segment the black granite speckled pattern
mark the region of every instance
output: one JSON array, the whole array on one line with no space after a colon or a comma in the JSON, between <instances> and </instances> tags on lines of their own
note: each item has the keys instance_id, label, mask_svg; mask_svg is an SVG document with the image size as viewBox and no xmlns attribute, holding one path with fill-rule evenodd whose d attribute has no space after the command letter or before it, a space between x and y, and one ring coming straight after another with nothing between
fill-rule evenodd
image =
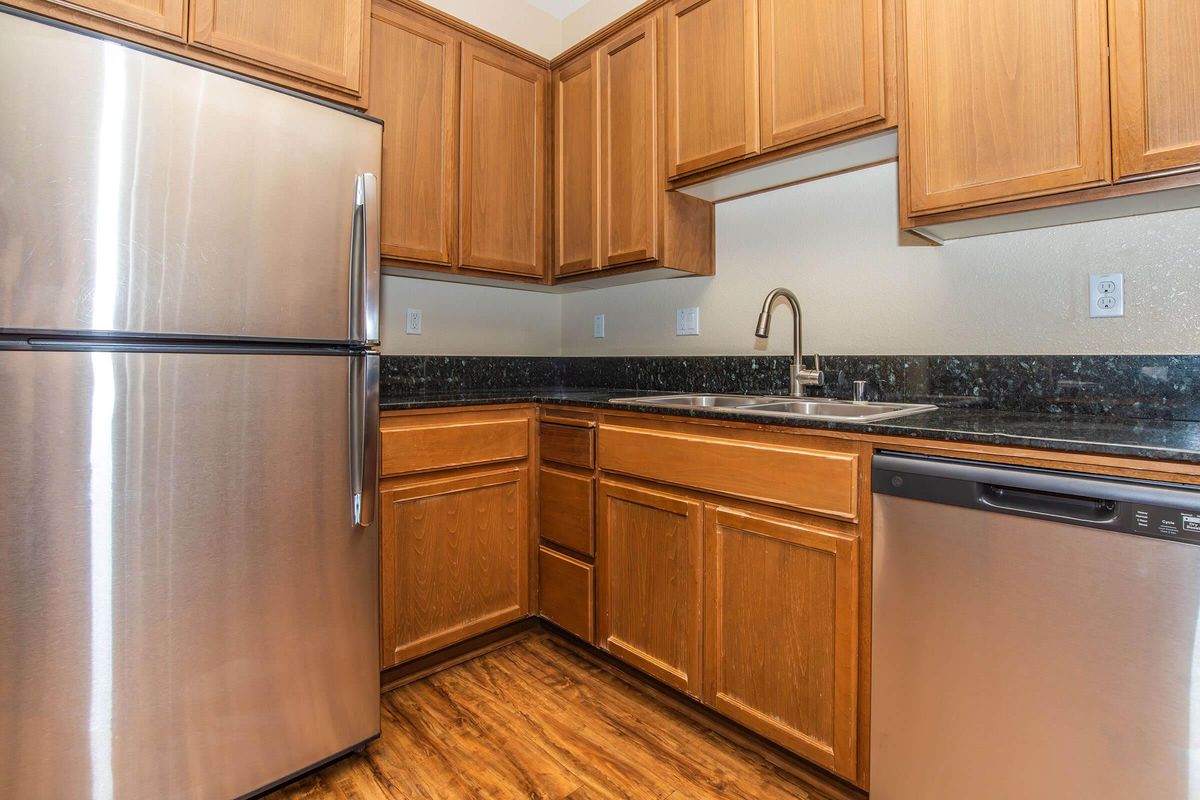
<instances>
[{"instance_id":1,"label":"black granite speckled pattern","mask_svg":"<svg viewBox=\"0 0 1200 800\"><path fill-rule=\"evenodd\" d=\"M1148 356L826 356L822 362L830 385L809 390L810 395L850 398L854 379L868 380L868 399L904 402L929 402L941 407L1050 414L1078 414L1140 419L1200 421L1200 356ZM385 397L463 392L527 390L531 387L619 389L653 392L787 393L790 358L783 356L611 357L486 357L384 356L382 390Z\"/></svg>"}]
</instances>

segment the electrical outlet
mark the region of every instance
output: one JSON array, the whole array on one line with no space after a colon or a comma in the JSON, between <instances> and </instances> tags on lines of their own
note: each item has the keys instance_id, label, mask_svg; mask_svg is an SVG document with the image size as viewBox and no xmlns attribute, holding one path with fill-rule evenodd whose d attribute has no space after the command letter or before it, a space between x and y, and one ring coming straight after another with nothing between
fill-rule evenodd
<instances>
[{"instance_id":1,"label":"electrical outlet","mask_svg":"<svg viewBox=\"0 0 1200 800\"><path fill-rule=\"evenodd\" d=\"M1090 275L1089 288L1089 314L1091 318L1114 317L1124 317L1124 309L1123 273L1112 273L1098 274L1094 273Z\"/></svg>"},{"instance_id":2,"label":"electrical outlet","mask_svg":"<svg viewBox=\"0 0 1200 800\"><path fill-rule=\"evenodd\" d=\"M410 309L406 310L406 334L411 335L420 335L422 332L422 311L419 309Z\"/></svg>"},{"instance_id":3,"label":"electrical outlet","mask_svg":"<svg viewBox=\"0 0 1200 800\"><path fill-rule=\"evenodd\" d=\"M692 307L690 308L677 309L677 313L676 336L686 336L699 335L700 331L699 326L699 307Z\"/></svg>"},{"instance_id":4,"label":"electrical outlet","mask_svg":"<svg viewBox=\"0 0 1200 800\"><path fill-rule=\"evenodd\" d=\"M599 339L605 337L605 314L598 314L594 316L593 337Z\"/></svg>"}]
</instances>

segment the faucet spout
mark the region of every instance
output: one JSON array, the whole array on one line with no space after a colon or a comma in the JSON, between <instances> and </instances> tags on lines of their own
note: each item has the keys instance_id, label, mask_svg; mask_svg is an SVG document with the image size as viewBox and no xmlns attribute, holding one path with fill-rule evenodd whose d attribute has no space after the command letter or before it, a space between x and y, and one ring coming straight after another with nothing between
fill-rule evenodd
<instances>
[{"instance_id":1,"label":"faucet spout","mask_svg":"<svg viewBox=\"0 0 1200 800\"><path fill-rule=\"evenodd\" d=\"M793 361L791 369L791 397L804 397L804 387L808 385L823 385L825 381L824 373L820 369L820 357L815 355L815 370L805 370L802 361L802 311L798 300L794 293L787 289L780 287L769 292L763 303L755 329L755 337L763 339L768 338L773 307L776 301L781 298L785 300L793 314Z\"/></svg>"}]
</instances>

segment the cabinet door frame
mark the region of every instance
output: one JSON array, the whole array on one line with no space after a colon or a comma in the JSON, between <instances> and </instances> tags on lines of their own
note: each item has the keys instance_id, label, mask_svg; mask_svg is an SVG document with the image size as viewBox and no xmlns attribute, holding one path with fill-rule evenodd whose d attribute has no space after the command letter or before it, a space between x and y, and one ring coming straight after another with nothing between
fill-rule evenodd
<instances>
[{"instance_id":1,"label":"cabinet door frame","mask_svg":"<svg viewBox=\"0 0 1200 800\"><path fill-rule=\"evenodd\" d=\"M856 776L858 739L860 635L860 536L815 524L770 517L722 504L705 506L704 702L714 709L816 763L853 780ZM835 628L834 660L833 741L831 748L769 714L752 708L723 692L723 655L725 648L722 610L724 529L773 539L793 545L830 554L836 561L834 616L850 622Z\"/></svg>"},{"instance_id":2,"label":"cabinet door frame","mask_svg":"<svg viewBox=\"0 0 1200 800\"><path fill-rule=\"evenodd\" d=\"M926 52L929 45L922 24L927 5L950 0L905 0L903 26L904 79L906 112L904 129L905 153L901 154L907 179L901 193L906 212L912 217L1000 203L1102 185L1110 182L1112 173L1110 131L1107 0L1073 0L1076 50L1074 59L1076 80L1076 116L1079 135L1079 163L1065 168L930 192L926 187L922 173L933 157L924 113Z\"/></svg>"},{"instance_id":3,"label":"cabinet door frame","mask_svg":"<svg viewBox=\"0 0 1200 800\"><path fill-rule=\"evenodd\" d=\"M530 607L530 564L529 467L524 465L498 469L459 471L436 478L420 476L383 486L380 497L381 597L381 661L384 668L394 666L528 616ZM394 570L398 532L392 530L389 500L408 501L515 483L518 503L518 528L522 533L516 560L517 603L465 623L407 643L396 641L396 625L399 615L394 590L398 580Z\"/></svg>"},{"instance_id":4,"label":"cabinet door frame","mask_svg":"<svg viewBox=\"0 0 1200 800\"><path fill-rule=\"evenodd\" d=\"M187 40L188 0L162 0L162 13L156 13L128 0L73 0L69 2L54 0L62 5L76 7L91 13L106 17L120 23L139 27L181 42Z\"/></svg>"},{"instance_id":5,"label":"cabinet door frame","mask_svg":"<svg viewBox=\"0 0 1200 800\"><path fill-rule=\"evenodd\" d=\"M699 697L702 690L701 677L702 660L701 637L703 542L702 503L683 495L602 479L597 487L598 499L596 558L596 592L598 613L597 644L619 658L677 690ZM612 540L611 499L616 499L686 517L688 532L689 579L683 602L687 603L687 629L684 633L688 646L684 670L668 664L620 639L612 632L612 590L610 585L614 576L611 562Z\"/></svg>"},{"instance_id":6,"label":"cabinet door frame","mask_svg":"<svg viewBox=\"0 0 1200 800\"><path fill-rule=\"evenodd\" d=\"M1145 7L1148 0L1110 0L1109 20L1112 57L1111 74L1114 179L1119 180L1156 174L1169 174L1200 169L1200 134L1194 144L1152 151L1149 144L1149 111L1146 87L1146 62L1149 46L1146 40Z\"/></svg>"},{"instance_id":7,"label":"cabinet door frame","mask_svg":"<svg viewBox=\"0 0 1200 800\"><path fill-rule=\"evenodd\" d=\"M554 71L552 76L554 129L554 275L566 275L589 271L599 267L598 254L600 221L600 184L601 162L599 130L600 124L600 89L598 52L591 52ZM566 160L564 83L588 72L591 90L590 117L588 127L590 134L589 150L592 175L589 193L591 200L591 245L588 258L568 260L563 252L566 215Z\"/></svg>"},{"instance_id":8,"label":"cabinet door frame","mask_svg":"<svg viewBox=\"0 0 1200 800\"><path fill-rule=\"evenodd\" d=\"M460 259L461 267L527 277L544 278L546 270L546 201L547 189L545 177L547 156L545 139L547 126L545 117L548 71L531 63L495 49L469 40L464 40L461 47L460 89ZM534 152L535 172L533 177L535 242L534 261L530 263L476 254L474 248L472 199L475 177L471 162L474 153L473 134L476 123L471 103L474 92L474 73L471 63L477 59L533 84L535 95L532 148Z\"/></svg>"},{"instance_id":9,"label":"cabinet door frame","mask_svg":"<svg viewBox=\"0 0 1200 800\"><path fill-rule=\"evenodd\" d=\"M428 22L424 18L392 6L377 4L372 7L372 20L391 26L446 48L447 57L443 70L442 112L445 118L439 132L445 163L445 167L441 189L443 193L440 211L444 230L440 249L430 250L384 241L381 235L380 254L384 257L451 267L456 259L458 208L458 145L459 111L458 96L461 38L451 30ZM389 178L385 167L381 179L386 186ZM372 49L372 58L380 52L377 41ZM378 91L374 97L384 95L387 91ZM391 211L384 206L381 213L387 214ZM408 209L398 209L398 213L409 213ZM374 113L369 103L367 113Z\"/></svg>"},{"instance_id":10,"label":"cabinet door frame","mask_svg":"<svg viewBox=\"0 0 1200 800\"><path fill-rule=\"evenodd\" d=\"M679 152L680 127L682 123L678 92L681 75L678 60L680 18L707 3L722 0L675 0L666 8L666 42L667 64L666 98L668 131L667 138L669 175L674 178L756 153L759 147L758 112L757 0L724 0L728 2L741 2L743 6L744 120L744 132L743 141L723 149L697 156L685 161Z\"/></svg>"},{"instance_id":11,"label":"cabinet door frame","mask_svg":"<svg viewBox=\"0 0 1200 800\"><path fill-rule=\"evenodd\" d=\"M660 127L661 118L659 68L661 50L657 15L651 14L620 33L602 46L598 54L600 85L600 138L601 162L599 259L603 268L660 258L660 228L662 196L665 190L661 164ZM611 57L643 39L649 44L647 71L650 82L648 94L649 105L646 123L649 133L649 156L643 189L646 193L649 238L644 247L616 252L611 246L612 218L612 172L617 166L611 147L612 126L611 81Z\"/></svg>"},{"instance_id":12,"label":"cabinet door frame","mask_svg":"<svg viewBox=\"0 0 1200 800\"><path fill-rule=\"evenodd\" d=\"M759 52L759 91L761 148L766 150L815 139L844 130L884 119L886 112L884 68L885 64L885 50L884 0L859 0L864 24L861 37L863 64L862 104L857 107L794 127L780 129L775 123L776 72L774 63L776 34L773 10L778 0L759 0L758 14Z\"/></svg>"},{"instance_id":13,"label":"cabinet door frame","mask_svg":"<svg viewBox=\"0 0 1200 800\"><path fill-rule=\"evenodd\" d=\"M354 94L360 94L367 58L371 12L371 0L342 0L347 16L347 20L341 48L343 63L341 68L333 68L303 60L254 41L224 33L215 29L216 0L189 0L190 6L188 40L189 44L265 65L273 69L290 73L310 81ZM304 13L297 5L296 13Z\"/></svg>"}]
</instances>

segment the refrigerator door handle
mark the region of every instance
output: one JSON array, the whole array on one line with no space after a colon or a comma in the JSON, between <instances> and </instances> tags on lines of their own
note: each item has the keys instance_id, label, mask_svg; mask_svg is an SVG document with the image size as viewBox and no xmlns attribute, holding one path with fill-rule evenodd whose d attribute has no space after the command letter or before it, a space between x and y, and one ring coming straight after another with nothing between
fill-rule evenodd
<instances>
[{"instance_id":1,"label":"refrigerator door handle","mask_svg":"<svg viewBox=\"0 0 1200 800\"><path fill-rule=\"evenodd\" d=\"M377 344L379 340L378 320L380 284L379 261L379 237L380 213L377 176L371 173L364 173L356 176L354 222L354 239L351 250L350 288L351 316L351 339L362 344Z\"/></svg>"},{"instance_id":2,"label":"refrigerator door handle","mask_svg":"<svg viewBox=\"0 0 1200 800\"><path fill-rule=\"evenodd\" d=\"M349 387L350 395L350 467L353 517L356 527L370 527L374 522L377 503L379 474L379 354L365 353L351 358Z\"/></svg>"}]
</instances>

